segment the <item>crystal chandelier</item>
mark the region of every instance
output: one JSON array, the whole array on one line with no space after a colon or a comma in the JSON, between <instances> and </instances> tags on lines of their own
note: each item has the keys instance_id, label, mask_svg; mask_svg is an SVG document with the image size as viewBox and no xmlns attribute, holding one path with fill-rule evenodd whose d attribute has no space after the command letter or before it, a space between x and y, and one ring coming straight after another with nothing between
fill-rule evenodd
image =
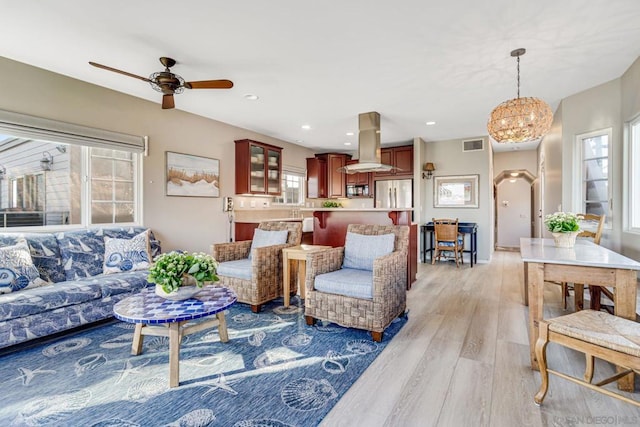
<instances>
[{"instance_id":1,"label":"crystal chandelier","mask_svg":"<svg viewBox=\"0 0 640 427\"><path fill-rule=\"evenodd\" d=\"M530 97L520 97L520 56L527 52L523 47L512 51L511 56L517 58L517 98L506 101L497 106L491 113L487 126L490 136L499 143L518 142L524 142L537 139L547 134L552 124L553 114L550 107L541 99Z\"/></svg>"}]
</instances>

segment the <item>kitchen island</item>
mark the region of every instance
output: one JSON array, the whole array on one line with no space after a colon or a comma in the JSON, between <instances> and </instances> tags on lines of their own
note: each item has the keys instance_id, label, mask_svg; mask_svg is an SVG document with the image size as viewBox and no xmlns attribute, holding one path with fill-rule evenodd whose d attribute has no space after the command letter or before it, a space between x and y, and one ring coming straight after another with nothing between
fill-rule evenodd
<instances>
[{"instance_id":1,"label":"kitchen island","mask_svg":"<svg viewBox=\"0 0 640 427\"><path fill-rule=\"evenodd\" d=\"M314 221L313 234L313 245L326 245L334 247L344 246L348 224L404 225L410 226L407 289L416 280L417 264L417 225L411 222L413 208L301 208L303 212L313 212Z\"/></svg>"}]
</instances>

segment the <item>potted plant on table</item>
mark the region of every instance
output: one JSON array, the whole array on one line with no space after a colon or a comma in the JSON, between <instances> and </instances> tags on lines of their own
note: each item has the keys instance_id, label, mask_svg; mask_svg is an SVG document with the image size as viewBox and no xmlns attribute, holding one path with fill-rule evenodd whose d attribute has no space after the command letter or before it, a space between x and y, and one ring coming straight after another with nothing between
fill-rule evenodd
<instances>
[{"instance_id":1,"label":"potted plant on table","mask_svg":"<svg viewBox=\"0 0 640 427\"><path fill-rule=\"evenodd\" d=\"M568 212L555 212L555 213L547 215L544 222L548 230L552 233L556 247L571 248L575 245L576 238L580 231L579 221L583 219L583 216Z\"/></svg>"},{"instance_id":2,"label":"potted plant on table","mask_svg":"<svg viewBox=\"0 0 640 427\"><path fill-rule=\"evenodd\" d=\"M150 267L147 279L150 283L156 283L156 294L165 298L173 300L182 300L190 298L194 295L201 289L205 282L214 282L219 280L217 273L218 262L210 255L203 253L191 253L176 251L161 254L154 259L154 264Z\"/></svg>"}]
</instances>

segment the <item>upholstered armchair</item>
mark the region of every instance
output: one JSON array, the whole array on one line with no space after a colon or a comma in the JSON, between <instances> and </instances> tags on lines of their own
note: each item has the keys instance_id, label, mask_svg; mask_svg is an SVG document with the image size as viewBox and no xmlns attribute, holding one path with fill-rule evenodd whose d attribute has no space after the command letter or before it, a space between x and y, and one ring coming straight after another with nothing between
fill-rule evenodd
<instances>
[{"instance_id":1,"label":"upholstered armchair","mask_svg":"<svg viewBox=\"0 0 640 427\"><path fill-rule=\"evenodd\" d=\"M317 320L325 320L347 327L369 330L374 341L381 341L385 328L397 317L405 313L406 305L406 291L409 226L379 225L360 225L348 224L345 246L313 252L307 255L305 284L306 288L305 311L306 324L311 325Z\"/></svg>"},{"instance_id":2,"label":"upholstered armchair","mask_svg":"<svg viewBox=\"0 0 640 427\"><path fill-rule=\"evenodd\" d=\"M300 222L261 222L255 232L253 240L228 243L213 244L213 256L219 263L218 270L219 284L232 289L236 292L239 302L250 304L253 312L260 312L262 304L282 296L283 289L282 282L282 248L299 245L301 241L302 227Z\"/></svg>"}]
</instances>

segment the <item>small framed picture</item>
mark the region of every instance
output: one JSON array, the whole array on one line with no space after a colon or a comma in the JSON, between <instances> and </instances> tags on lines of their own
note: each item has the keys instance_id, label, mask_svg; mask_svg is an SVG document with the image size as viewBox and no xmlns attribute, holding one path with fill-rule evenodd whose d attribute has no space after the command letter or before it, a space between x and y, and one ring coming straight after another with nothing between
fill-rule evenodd
<instances>
[{"instance_id":1,"label":"small framed picture","mask_svg":"<svg viewBox=\"0 0 640 427\"><path fill-rule=\"evenodd\" d=\"M166 193L167 196L200 197L220 197L220 185L219 181L220 171L220 163L218 159L204 157L166 151L166 169L165 173Z\"/></svg>"},{"instance_id":2,"label":"small framed picture","mask_svg":"<svg viewBox=\"0 0 640 427\"><path fill-rule=\"evenodd\" d=\"M459 208L478 208L478 185L479 175L465 175L461 176L446 176L434 177L434 207Z\"/></svg>"}]
</instances>

